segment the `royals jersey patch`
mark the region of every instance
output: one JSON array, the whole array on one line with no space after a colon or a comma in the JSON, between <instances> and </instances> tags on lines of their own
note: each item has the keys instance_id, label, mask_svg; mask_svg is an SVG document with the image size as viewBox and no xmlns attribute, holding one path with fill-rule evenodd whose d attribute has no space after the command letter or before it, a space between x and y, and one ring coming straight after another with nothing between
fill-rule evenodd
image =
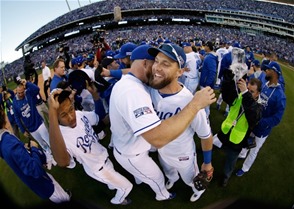
<instances>
[{"instance_id":1,"label":"royals jersey patch","mask_svg":"<svg viewBox=\"0 0 294 209\"><path fill-rule=\"evenodd\" d=\"M134 111L133 110L135 117L136 118L137 118L143 115L150 114L152 113L152 110L148 107L143 107L139 108Z\"/></svg>"}]
</instances>

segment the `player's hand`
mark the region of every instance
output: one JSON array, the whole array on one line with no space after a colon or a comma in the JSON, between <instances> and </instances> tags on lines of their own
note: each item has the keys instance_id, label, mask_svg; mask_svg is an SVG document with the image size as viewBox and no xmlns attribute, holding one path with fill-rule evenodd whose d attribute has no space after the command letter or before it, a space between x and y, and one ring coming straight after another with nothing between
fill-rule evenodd
<instances>
[{"instance_id":1,"label":"player's hand","mask_svg":"<svg viewBox=\"0 0 294 209\"><path fill-rule=\"evenodd\" d=\"M57 110L59 108L58 95L64 90L62 89L57 88L53 90L52 90L48 99L48 104L49 110Z\"/></svg>"},{"instance_id":2,"label":"player's hand","mask_svg":"<svg viewBox=\"0 0 294 209\"><path fill-rule=\"evenodd\" d=\"M26 137L29 137L29 134L26 130L23 135Z\"/></svg>"},{"instance_id":3,"label":"player's hand","mask_svg":"<svg viewBox=\"0 0 294 209\"><path fill-rule=\"evenodd\" d=\"M195 102L195 106L199 109L205 108L206 106L210 105L215 102L216 102L216 99L214 91L211 87L206 87L196 92L192 101L193 102Z\"/></svg>"},{"instance_id":4,"label":"player's hand","mask_svg":"<svg viewBox=\"0 0 294 209\"><path fill-rule=\"evenodd\" d=\"M242 78L238 80L237 85L241 92L243 92L247 90L247 88L246 81Z\"/></svg>"},{"instance_id":5,"label":"player's hand","mask_svg":"<svg viewBox=\"0 0 294 209\"><path fill-rule=\"evenodd\" d=\"M38 148L38 146L37 142L36 142L32 140L30 140L29 144L30 142L30 147L34 147Z\"/></svg>"}]
</instances>

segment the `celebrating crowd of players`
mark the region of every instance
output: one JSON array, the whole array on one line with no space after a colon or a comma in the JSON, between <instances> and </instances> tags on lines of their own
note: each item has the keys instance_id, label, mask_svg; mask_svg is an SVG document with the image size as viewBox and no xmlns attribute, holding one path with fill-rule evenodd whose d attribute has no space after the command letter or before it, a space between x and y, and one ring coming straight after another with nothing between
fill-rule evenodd
<instances>
[{"instance_id":1,"label":"celebrating crowd of players","mask_svg":"<svg viewBox=\"0 0 294 209\"><path fill-rule=\"evenodd\" d=\"M109 46L106 38L101 40L99 48L92 54L79 54L70 58L61 55L54 61L52 78L46 80L50 85L50 93L46 101L49 109L49 127L46 127L36 107L37 98L39 94L39 87L29 79L19 80L15 95L4 87L1 94L0 124L1 132L0 155L27 185L42 198L48 198L54 202L69 201L70 193L62 189L54 179L31 178L32 174L37 175L36 169L43 175L40 166L45 165L43 169L50 170L53 164L61 167L74 168L77 162L83 165L85 172L91 177L107 185L110 190L116 189L116 195L109 201L113 204L127 205L131 203L130 194L134 185L130 182L147 183L154 192L156 201L175 199L176 193L168 192L179 178L192 189L191 202L198 200L213 178L214 169L212 159L213 144L226 150L226 161L223 172L222 186L226 186L232 173L239 154L249 152L242 168L237 171L236 175L241 176L248 172L255 160L260 149L274 127L280 123L286 106L285 85L282 72L274 54L260 62L255 58L249 46L244 49L237 40L215 42L188 40L176 43L159 36L156 42L143 42L139 44L124 42L116 52ZM226 117L220 126L218 133L213 134L210 125L210 105L216 101L214 89L220 89L223 101L228 104ZM24 144L19 141L13 143L19 145L14 148L9 140L19 135L18 131L38 142L42 149L35 150L36 144ZM110 128L111 136L109 147L114 155L114 159L110 159L107 149L101 143L105 128ZM195 132L201 140L203 162L197 162L196 145L194 139ZM113 166L113 161L117 161L126 171L133 175L134 179L128 179L116 171ZM16 125L13 131L14 135L5 131L7 127L5 121L9 121L11 126ZM150 157L149 152L158 152L159 165ZM34 181L46 182L41 189L33 186ZM16 158L24 151L31 163L26 163L25 158Z\"/></svg>"}]
</instances>

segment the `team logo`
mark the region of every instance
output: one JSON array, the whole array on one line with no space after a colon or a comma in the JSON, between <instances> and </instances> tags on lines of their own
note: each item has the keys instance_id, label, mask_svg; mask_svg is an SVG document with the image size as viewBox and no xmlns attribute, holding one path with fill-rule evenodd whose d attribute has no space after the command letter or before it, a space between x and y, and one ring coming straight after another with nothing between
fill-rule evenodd
<instances>
[{"instance_id":1,"label":"team logo","mask_svg":"<svg viewBox=\"0 0 294 209\"><path fill-rule=\"evenodd\" d=\"M143 107L139 108L134 111L133 110L135 117L136 118L137 118L143 115L150 114L152 113L152 110L148 107Z\"/></svg>"}]
</instances>

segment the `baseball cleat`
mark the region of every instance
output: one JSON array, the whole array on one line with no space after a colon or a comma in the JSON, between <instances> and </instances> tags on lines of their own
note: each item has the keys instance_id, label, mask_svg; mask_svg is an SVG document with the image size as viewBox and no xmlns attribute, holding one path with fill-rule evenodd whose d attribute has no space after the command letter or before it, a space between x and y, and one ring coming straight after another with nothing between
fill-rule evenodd
<instances>
[{"instance_id":1,"label":"baseball cleat","mask_svg":"<svg viewBox=\"0 0 294 209\"><path fill-rule=\"evenodd\" d=\"M169 181L167 181L165 186L167 190L168 190L172 188L174 184L174 182L172 182L168 180Z\"/></svg>"},{"instance_id":2,"label":"baseball cleat","mask_svg":"<svg viewBox=\"0 0 294 209\"><path fill-rule=\"evenodd\" d=\"M205 191L205 190L206 189L202 190L196 192L191 196L190 201L193 202L197 201Z\"/></svg>"},{"instance_id":3,"label":"baseball cleat","mask_svg":"<svg viewBox=\"0 0 294 209\"><path fill-rule=\"evenodd\" d=\"M236 172L236 176L240 177L244 175L245 172L241 169L240 169Z\"/></svg>"}]
</instances>

